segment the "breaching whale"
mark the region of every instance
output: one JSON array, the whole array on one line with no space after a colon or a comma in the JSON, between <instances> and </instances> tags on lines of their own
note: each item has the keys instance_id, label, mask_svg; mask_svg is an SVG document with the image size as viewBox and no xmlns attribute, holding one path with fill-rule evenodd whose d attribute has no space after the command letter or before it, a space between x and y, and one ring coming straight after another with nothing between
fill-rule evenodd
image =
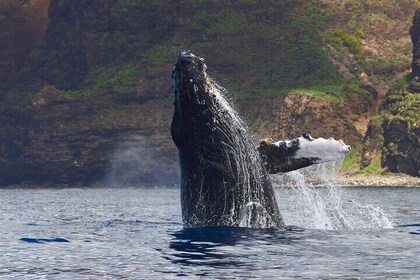
<instances>
[{"instance_id":1,"label":"breaching whale","mask_svg":"<svg viewBox=\"0 0 420 280\"><path fill-rule=\"evenodd\" d=\"M273 188L261 160L258 152L242 121L224 97L223 89L219 86L207 75L206 66L203 59L187 51L183 51L179 54L175 64L172 76L173 80L173 91L175 96L174 107L175 108L171 127L171 133L173 140L177 147L181 173L181 199L182 215L184 227L225 226L267 228L282 227L284 224L277 205Z\"/></svg>"},{"instance_id":2,"label":"breaching whale","mask_svg":"<svg viewBox=\"0 0 420 280\"><path fill-rule=\"evenodd\" d=\"M351 149L340 140L318 138L314 139L305 133L301 137L290 140L274 142L270 139L263 139L256 148L237 112L231 106L224 95L225 90L208 76L204 60L188 51L182 51L178 56L172 73L174 100L174 112L171 128L172 139L177 147L181 173L181 198L182 216L184 227L225 226L265 228L274 228L284 226L276 201L273 188L267 173L287 172L318 163L336 160L343 157Z\"/></svg>"}]
</instances>

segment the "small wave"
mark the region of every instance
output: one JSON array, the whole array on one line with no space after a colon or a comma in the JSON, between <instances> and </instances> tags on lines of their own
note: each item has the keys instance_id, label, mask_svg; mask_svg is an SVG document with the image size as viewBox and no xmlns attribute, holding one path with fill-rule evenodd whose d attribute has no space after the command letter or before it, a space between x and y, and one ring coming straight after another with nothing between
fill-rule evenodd
<instances>
[{"instance_id":1,"label":"small wave","mask_svg":"<svg viewBox=\"0 0 420 280\"><path fill-rule=\"evenodd\" d=\"M418 224L409 224L399 225L396 227L420 227L420 223Z\"/></svg>"},{"instance_id":2,"label":"small wave","mask_svg":"<svg viewBox=\"0 0 420 280\"><path fill-rule=\"evenodd\" d=\"M18 240L30 243L47 243L51 242L64 243L69 243L70 241L66 239L62 238L21 238Z\"/></svg>"},{"instance_id":3,"label":"small wave","mask_svg":"<svg viewBox=\"0 0 420 280\"><path fill-rule=\"evenodd\" d=\"M182 225L182 224L178 222L174 222L164 221L166 222L154 221L135 220L131 220L111 219L113 220L102 221L104 222L100 222L96 225L100 228L105 227L112 227L122 225L127 225L132 226L143 225L151 227L171 226L175 225L177 226Z\"/></svg>"}]
</instances>

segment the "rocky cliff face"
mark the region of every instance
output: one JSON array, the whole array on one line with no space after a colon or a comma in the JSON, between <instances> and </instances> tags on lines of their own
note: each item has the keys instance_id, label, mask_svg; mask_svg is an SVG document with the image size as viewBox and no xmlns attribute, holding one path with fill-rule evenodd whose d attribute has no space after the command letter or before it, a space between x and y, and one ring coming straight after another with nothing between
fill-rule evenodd
<instances>
[{"instance_id":1,"label":"rocky cliff face","mask_svg":"<svg viewBox=\"0 0 420 280\"><path fill-rule=\"evenodd\" d=\"M418 77L420 76L420 9L415 12L415 13L412 26L410 30L410 33L413 45L413 50L412 69L412 76L413 78Z\"/></svg>"},{"instance_id":2,"label":"rocky cliff face","mask_svg":"<svg viewBox=\"0 0 420 280\"><path fill-rule=\"evenodd\" d=\"M254 1L193 1L51 0L48 12L48 25L34 25L43 35L41 40L23 55L18 55L21 66L12 71L6 67L3 77L8 86L0 90L0 184L29 182L48 183L88 183L106 180L110 184L130 184L134 182L161 183L177 177L176 150L170 138L169 132L172 110L172 99L170 75L174 58L180 49L187 48L206 58L214 77L228 88L234 96L238 108L248 122L256 140L269 136L278 139L295 137L304 132L317 136L342 138L353 145L360 143L367 126L368 119L375 115L379 96L374 89L360 83L356 78L366 69L370 80L381 75L382 69L387 76L402 70L394 65L380 64L373 67L374 55L364 51L358 53L358 43L372 51L374 44L352 35L358 28L342 26L345 33L324 24L338 17L334 1ZM405 28L404 10L412 8L414 2L408 1L403 6L378 7L368 3L360 8L381 10L376 29L367 29L369 36L380 31L389 19L381 14L395 13L391 26ZM406 38L395 31L399 36L378 38L386 45L388 39L396 40L396 47L403 46ZM339 25L354 21L359 22L365 18L354 18L346 12ZM338 73L350 73L351 82L344 81ZM347 3L341 11L359 10ZM47 0L34 0L30 3L49 3ZM405 59L403 55L395 60L399 63ZM1 59L8 56L5 51ZM12 27L12 19L7 26Z\"/></svg>"},{"instance_id":3,"label":"rocky cliff face","mask_svg":"<svg viewBox=\"0 0 420 280\"><path fill-rule=\"evenodd\" d=\"M386 120L383 125L385 143L384 141L383 158L384 158L383 165L389 171L396 173L400 172L412 175L413 176L420 176L420 156L419 147L420 143L419 139L420 131L418 124L414 124L408 120L403 118L392 118ZM420 103L418 103L415 109L420 110ZM414 125L416 127L409 127Z\"/></svg>"},{"instance_id":4,"label":"rocky cliff face","mask_svg":"<svg viewBox=\"0 0 420 280\"><path fill-rule=\"evenodd\" d=\"M2 121L0 132L0 184L28 182L35 183L80 183L87 184L106 179L111 185L139 180L143 183L173 183L178 174L173 165L176 155L169 133L172 105L170 85L171 62L141 67L143 60L135 56L155 45L165 33L162 27L166 15L170 15L169 6L163 13L158 4L152 3L137 7L123 1L55 1L49 5L49 23L45 36L44 44L33 54L30 69L32 84L43 85L36 90L12 90L3 98L0 113ZM121 169L127 170L127 166L137 169L135 174L122 174ZM156 17L154 22L144 18Z\"/></svg>"},{"instance_id":5,"label":"rocky cliff face","mask_svg":"<svg viewBox=\"0 0 420 280\"><path fill-rule=\"evenodd\" d=\"M355 110L345 97L339 101L329 101L297 92L286 96L266 98L260 98L252 101L254 108L249 107L250 100L239 102L239 110L246 116L255 140L271 137L277 140L294 138L299 136L304 132L308 133L314 137L334 137L337 139L345 139L346 143L354 146L356 143L360 143L364 133L364 122L371 117L375 102L374 97L369 95L358 101L359 107Z\"/></svg>"},{"instance_id":6,"label":"rocky cliff face","mask_svg":"<svg viewBox=\"0 0 420 280\"><path fill-rule=\"evenodd\" d=\"M383 148L384 142L382 123L380 119L374 118L369 121L367 130L362 143L363 145L360 166L362 170L369 167L372 164L377 166L381 166L381 152Z\"/></svg>"},{"instance_id":7,"label":"rocky cliff face","mask_svg":"<svg viewBox=\"0 0 420 280\"><path fill-rule=\"evenodd\" d=\"M173 178L177 178L177 170L173 165L176 155L170 139L168 125L172 108L170 100L152 98L133 98L115 95L106 98L87 96L72 96L71 93L59 90L52 86L45 86L32 98L30 109L25 115L25 119L17 126L23 135L9 134L12 138L9 145L2 143L2 151L10 157L0 165L0 176L2 184L23 182L42 183L58 183L62 184L75 182L87 184L103 180L113 174L110 182L115 184L129 182L141 179L143 183L154 183L159 182L174 183ZM137 168L137 174L119 174L117 171L124 167L127 171L127 165L131 168ZM121 149L121 145L128 142L132 143L129 149ZM138 159L138 157L149 158L148 163ZM153 172L159 172L159 177L151 177ZM16 138L22 141L17 143Z\"/></svg>"},{"instance_id":8,"label":"rocky cliff face","mask_svg":"<svg viewBox=\"0 0 420 280\"><path fill-rule=\"evenodd\" d=\"M392 172L401 172L416 176L420 176L420 152L418 148L420 144L420 126L419 122L420 102L420 94L413 90L410 84L409 75L394 85L387 93L387 97L383 105L384 108L381 114L382 122L384 145L382 152L382 166Z\"/></svg>"},{"instance_id":9,"label":"rocky cliff face","mask_svg":"<svg viewBox=\"0 0 420 280\"><path fill-rule=\"evenodd\" d=\"M413 53L412 72L396 82L388 91L381 107L382 108L380 117L371 122L371 132L376 131L376 133L368 133L365 138L361 168L366 168L373 162L372 153L376 158L381 150L381 159L379 162L385 171L397 173L401 172L415 176L420 176L420 133L419 114L420 110L419 79L420 31L420 9L415 12L412 25L410 32L413 45Z\"/></svg>"},{"instance_id":10,"label":"rocky cliff face","mask_svg":"<svg viewBox=\"0 0 420 280\"><path fill-rule=\"evenodd\" d=\"M420 125L419 121L420 103L420 82L418 77L419 73L420 49L420 8L415 13L413 20L413 24L410 30L413 46L413 59L411 76L402 80L391 88L388 93L384 105L385 109L383 113L384 119L383 125L384 135L383 164L386 168L392 172L401 172L416 176L420 176Z\"/></svg>"},{"instance_id":11,"label":"rocky cliff face","mask_svg":"<svg viewBox=\"0 0 420 280\"><path fill-rule=\"evenodd\" d=\"M373 94L366 92L367 96L355 94L353 98L360 98L356 103L354 99L351 103L348 97L342 96L339 102L321 100L308 96L298 94L294 94L287 96L278 116L275 120L276 126L273 133L280 139L286 139L292 135L298 135L303 132L307 132L315 137L334 137L337 139L345 139L345 142L353 146L361 141L364 133L365 126L364 122L372 116L372 110L375 106L375 100ZM353 108L354 104L358 104L358 108Z\"/></svg>"},{"instance_id":12,"label":"rocky cliff face","mask_svg":"<svg viewBox=\"0 0 420 280\"><path fill-rule=\"evenodd\" d=\"M52 0L49 7L49 15L50 21L45 39L45 45L41 51L39 65L39 77L43 82L55 85L58 89L69 90L80 89L89 85L94 85L98 82L99 76L106 69L120 66L130 62L134 68L153 69L149 63L161 66L161 61L155 61L151 58L146 57L147 52L156 45L160 45L173 31L174 26L172 25L175 8L175 1L152 1L141 3L134 1L126 1L106 0L102 1L66 0ZM168 54L165 62L170 63L175 52ZM169 84L168 79L164 77L165 85ZM143 79L146 84L149 79ZM148 76L154 76L151 72Z\"/></svg>"}]
</instances>

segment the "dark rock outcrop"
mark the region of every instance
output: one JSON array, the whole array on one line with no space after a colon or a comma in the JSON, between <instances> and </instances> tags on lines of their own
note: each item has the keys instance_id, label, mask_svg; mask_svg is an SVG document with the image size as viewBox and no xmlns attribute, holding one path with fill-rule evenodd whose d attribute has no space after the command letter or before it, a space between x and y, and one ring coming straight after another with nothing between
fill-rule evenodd
<instances>
[{"instance_id":1,"label":"dark rock outcrop","mask_svg":"<svg viewBox=\"0 0 420 280\"><path fill-rule=\"evenodd\" d=\"M24 71L27 63L28 57L43 41L48 22L47 11L50 0L4 0L0 2L0 95L0 99L15 83L23 83L19 80L20 72Z\"/></svg>"},{"instance_id":2,"label":"dark rock outcrop","mask_svg":"<svg viewBox=\"0 0 420 280\"><path fill-rule=\"evenodd\" d=\"M419 126L413 128L413 123L406 119L392 117L389 119L385 120L383 126L385 143L384 141L383 158L383 166L387 168L390 171L396 173L400 172L415 176L420 176L420 154L419 150L420 144L419 138L420 132ZM418 110L420 110L420 106L418 106Z\"/></svg>"},{"instance_id":3,"label":"dark rock outcrop","mask_svg":"<svg viewBox=\"0 0 420 280\"><path fill-rule=\"evenodd\" d=\"M89 12L89 1L65 1L51 1L49 8L49 25L45 40L46 46L43 50L42 58L45 59L45 69L41 68L41 72L44 82L55 85L60 89L69 90L80 89L89 71L87 60L87 52L86 47L83 43L83 37L87 35L81 30L84 23L80 20Z\"/></svg>"},{"instance_id":4,"label":"dark rock outcrop","mask_svg":"<svg viewBox=\"0 0 420 280\"><path fill-rule=\"evenodd\" d=\"M396 82L388 91L384 101L381 106L382 133L377 129L378 135L369 136L367 142L372 141L376 138L383 138L382 157L382 166L388 171L396 173L404 173L415 176L420 176L420 126L419 122L420 102L420 82L419 78L420 70L420 9L418 9L414 15L413 22L410 32L413 45L413 52L412 73ZM365 145L364 150L370 150L369 145ZM363 161L361 167L364 167L365 163ZM368 160L367 155L364 159Z\"/></svg>"},{"instance_id":5,"label":"dark rock outcrop","mask_svg":"<svg viewBox=\"0 0 420 280\"><path fill-rule=\"evenodd\" d=\"M381 117L383 133L369 137L369 141L374 141L379 138L383 137L382 160L382 166L387 170L394 173L404 173L416 176L420 176L420 151L418 147L420 146L420 126L419 122L420 102L420 95L412 90L412 83L406 76L398 81L390 88L382 105Z\"/></svg>"},{"instance_id":6,"label":"dark rock outcrop","mask_svg":"<svg viewBox=\"0 0 420 280\"><path fill-rule=\"evenodd\" d=\"M418 9L415 13L412 26L410 30L411 39L413 44L413 51L412 70L412 78L415 79L419 77L420 77L420 9Z\"/></svg>"},{"instance_id":7,"label":"dark rock outcrop","mask_svg":"<svg viewBox=\"0 0 420 280\"><path fill-rule=\"evenodd\" d=\"M382 120L378 118L376 119L371 119L369 122L368 127L362 142L363 145L360 166L360 168L363 169L367 167L377 158L381 157L381 151L383 147L384 141L383 137Z\"/></svg>"},{"instance_id":8,"label":"dark rock outcrop","mask_svg":"<svg viewBox=\"0 0 420 280\"><path fill-rule=\"evenodd\" d=\"M115 67L121 67L128 63L137 66L141 66L145 70L153 70L163 74L161 69L157 69L163 61L157 61L160 57L160 53L156 55L156 60L152 62L153 57L147 57L155 46L160 46L169 37L173 35L174 6L176 1L165 2L161 1L145 1L141 2L114 0L89 1L83 0L52 0L49 9L49 17L50 21L45 38L45 45L40 51L38 66L38 76L45 83L55 85L58 89L69 90L81 89L86 86L95 86L100 75L108 68L116 71ZM163 47L166 57L165 63L170 62L176 53L177 48ZM164 79L166 85L170 85L169 79ZM150 82L147 78L143 82Z\"/></svg>"}]
</instances>

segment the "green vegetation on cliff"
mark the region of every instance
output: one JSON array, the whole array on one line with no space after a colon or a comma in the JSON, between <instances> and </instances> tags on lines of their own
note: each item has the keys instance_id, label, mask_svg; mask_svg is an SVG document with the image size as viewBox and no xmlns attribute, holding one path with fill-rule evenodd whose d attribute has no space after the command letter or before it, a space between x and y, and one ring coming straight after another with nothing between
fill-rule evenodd
<instances>
[{"instance_id":1,"label":"green vegetation on cliff","mask_svg":"<svg viewBox=\"0 0 420 280\"><path fill-rule=\"evenodd\" d=\"M341 46L345 46L351 53L355 55L357 59L361 60L364 59L364 52L361 42L365 35L362 29L358 29L354 35L352 35L339 28L338 28L332 33L325 33L324 36L326 42L330 44L334 44L336 48L340 48Z\"/></svg>"},{"instance_id":2,"label":"green vegetation on cliff","mask_svg":"<svg viewBox=\"0 0 420 280\"><path fill-rule=\"evenodd\" d=\"M410 91L410 81L411 83L410 75L406 75L406 76L396 81L391 87L387 93L383 106L384 111L383 112L384 121L389 122L395 119L399 119L407 122L409 130L409 132L416 129L419 129L420 125L420 119L419 115L420 109L420 94Z\"/></svg>"},{"instance_id":3,"label":"green vegetation on cliff","mask_svg":"<svg viewBox=\"0 0 420 280\"><path fill-rule=\"evenodd\" d=\"M297 87L309 87L335 83L339 78L323 46L323 40L319 30L328 15L312 3L305 1L266 1L259 6L252 1L241 1L237 3L224 3L216 1L187 1L181 4L169 1L154 1L148 4L142 1L103 1L107 4L102 6L90 4L96 8L96 14L88 14L78 10L78 1L68 2L63 6L56 5L54 0L52 11L63 9L72 16L72 22L59 22L57 27L49 30L49 34L57 34L55 41L46 47L46 55L53 57L45 63L43 75L57 77L52 82L65 89L78 88L83 81L77 80L80 75L63 75L85 63L89 71L84 77L97 77L97 81L92 83L96 89L107 90L107 85L114 88L115 78L111 75L93 75L89 73L105 72L104 68L125 69L132 66L142 69L142 73L156 72L157 68L166 67L171 64L180 49L189 49L208 60L212 69L222 74L235 91L240 95L256 95L267 90L280 92ZM77 39L68 34L74 34L72 25L88 21L85 31L83 25L79 27ZM110 14L110 23L95 15ZM68 51L57 55L57 51L65 45ZM60 65L55 62L65 59L69 65ZM160 25L152 26L152 19ZM109 81L104 81L107 76Z\"/></svg>"},{"instance_id":4,"label":"green vegetation on cliff","mask_svg":"<svg viewBox=\"0 0 420 280\"><path fill-rule=\"evenodd\" d=\"M404 172L415 176L419 176L418 169L420 162L420 157L418 148L419 144L420 126L420 119L419 115L420 109L420 95L410 90L411 75L407 75L397 81L389 88L382 106L381 116L376 119L377 124L372 123L372 125L380 126L382 129L375 134L369 135L365 138L365 147L369 147L369 142L377 142L379 138L382 142L377 145L376 150L380 149L380 152L375 151L374 147L370 147L370 153L376 153L376 157L372 159L369 154L365 155L363 160L368 160L369 165L361 167L363 172L377 172L381 171L383 167L392 172Z\"/></svg>"},{"instance_id":5,"label":"green vegetation on cliff","mask_svg":"<svg viewBox=\"0 0 420 280\"><path fill-rule=\"evenodd\" d=\"M109 90L122 93L127 92L130 88L134 86L141 72L133 65L126 64L123 68L108 68L104 67L97 69L93 75L94 76L95 84L93 87L95 92L103 93Z\"/></svg>"},{"instance_id":6,"label":"green vegetation on cliff","mask_svg":"<svg viewBox=\"0 0 420 280\"><path fill-rule=\"evenodd\" d=\"M73 177L82 180L93 180L104 172L112 149L120 140L133 135L145 135L166 149L162 154L170 154L174 150L168 134L171 111L170 72L178 51L186 48L205 58L213 76L230 90L249 121L252 130L267 133L279 138L293 137L304 130L317 136L335 136L361 146L367 120L377 115L376 106L384 97L384 89L409 68L412 46L407 32L411 23L411 14L420 4L418 0L351 1L345 0L308 1L304 0L230 1L213 0L209 1L60 0L51 0L46 21L46 6L30 6L36 3L48 4L50 0L20 1L0 0L1 45L3 50L0 56L0 119L0 180L21 181L33 175L38 179L66 182ZM418 125L415 114L418 109L418 98L405 86L397 86L387 95L383 113L384 134L399 127L410 131L406 143L414 143ZM397 166L408 152L399 150L400 143L384 136L383 153L396 155L390 165ZM379 173L378 163L387 161L372 152L362 172ZM363 160L363 146L343 164L352 168ZM380 149L371 141L365 141L373 149Z\"/></svg>"}]
</instances>

